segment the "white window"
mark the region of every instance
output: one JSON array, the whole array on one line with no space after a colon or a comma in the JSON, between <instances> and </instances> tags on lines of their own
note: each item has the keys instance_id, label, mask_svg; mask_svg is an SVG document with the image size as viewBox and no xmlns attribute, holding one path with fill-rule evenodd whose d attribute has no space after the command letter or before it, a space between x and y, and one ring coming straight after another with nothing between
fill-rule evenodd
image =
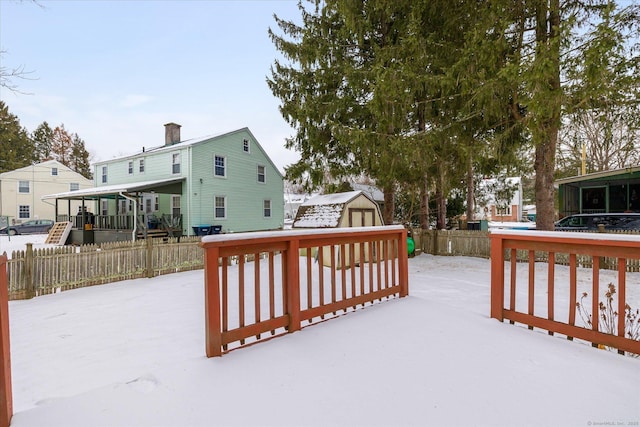
<instances>
[{"instance_id":1,"label":"white window","mask_svg":"<svg viewBox=\"0 0 640 427\"><path fill-rule=\"evenodd\" d=\"M139 162L139 171L140 173L144 173L145 171L145 159L140 159Z\"/></svg>"},{"instance_id":2,"label":"white window","mask_svg":"<svg viewBox=\"0 0 640 427\"><path fill-rule=\"evenodd\" d=\"M246 153L250 153L250 144L249 140L245 139L243 141L243 151Z\"/></svg>"},{"instance_id":3,"label":"white window","mask_svg":"<svg viewBox=\"0 0 640 427\"><path fill-rule=\"evenodd\" d=\"M69 191L78 191L79 189L79 183L75 183L73 182L71 183L70 184Z\"/></svg>"},{"instance_id":4,"label":"white window","mask_svg":"<svg viewBox=\"0 0 640 427\"><path fill-rule=\"evenodd\" d=\"M214 201L214 217L217 219L225 219L226 217L226 197L224 196L215 196Z\"/></svg>"},{"instance_id":5,"label":"white window","mask_svg":"<svg viewBox=\"0 0 640 427\"><path fill-rule=\"evenodd\" d=\"M259 165L257 167L257 181L260 183L265 183L266 181L266 170L265 166Z\"/></svg>"},{"instance_id":6,"label":"white window","mask_svg":"<svg viewBox=\"0 0 640 427\"><path fill-rule=\"evenodd\" d=\"M173 195L171 198L171 203L172 215L175 219L175 217L179 217L181 213L181 196L177 195Z\"/></svg>"},{"instance_id":7,"label":"white window","mask_svg":"<svg viewBox=\"0 0 640 427\"><path fill-rule=\"evenodd\" d=\"M133 174L134 164L134 162L133 161L129 161L128 164L128 174L131 175Z\"/></svg>"},{"instance_id":8,"label":"white window","mask_svg":"<svg viewBox=\"0 0 640 427\"><path fill-rule=\"evenodd\" d=\"M119 200L118 207L118 214L125 214L127 211L127 205L129 201L125 199L126 200Z\"/></svg>"},{"instance_id":9,"label":"white window","mask_svg":"<svg viewBox=\"0 0 640 427\"><path fill-rule=\"evenodd\" d=\"M58 174L58 168L56 167L52 167L51 171L51 175L53 176L57 176Z\"/></svg>"},{"instance_id":10,"label":"white window","mask_svg":"<svg viewBox=\"0 0 640 427\"><path fill-rule=\"evenodd\" d=\"M263 203L263 214L265 218L270 218L271 216L271 200L264 200Z\"/></svg>"},{"instance_id":11,"label":"white window","mask_svg":"<svg viewBox=\"0 0 640 427\"><path fill-rule=\"evenodd\" d=\"M172 156L172 173L175 174L179 174L181 170L180 163L180 153L173 153Z\"/></svg>"},{"instance_id":12,"label":"white window","mask_svg":"<svg viewBox=\"0 0 640 427\"><path fill-rule=\"evenodd\" d=\"M30 191L30 182L28 181L19 181L18 184L18 192L21 193L29 193Z\"/></svg>"},{"instance_id":13,"label":"white window","mask_svg":"<svg viewBox=\"0 0 640 427\"><path fill-rule=\"evenodd\" d=\"M22 219L26 219L30 218L30 206L28 205L19 205L18 210L18 218Z\"/></svg>"},{"instance_id":14,"label":"white window","mask_svg":"<svg viewBox=\"0 0 640 427\"><path fill-rule=\"evenodd\" d=\"M102 166L101 180L102 183L107 183L107 166Z\"/></svg>"},{"instance_id":15,"label":"white window","mask_svg":"<svg viewBox=\"0 0 640 427\"><path fill-rule=\"evenodd\" d=\"M101 215L105 216L108 215L108 203L109 201L105 199L101 199L100 202L101 211Z\"/></svg>"},{"instance_id":16,"label":"white window","mask_svg":"<svg viewBox=\"0 0 640 427\"><path fill-rule=\"evenodd\" d=\"M226 175L226 158L223 156L215 155L214 158L214 176L219 177L225 177Z\"/></svg>"}]
</instances>

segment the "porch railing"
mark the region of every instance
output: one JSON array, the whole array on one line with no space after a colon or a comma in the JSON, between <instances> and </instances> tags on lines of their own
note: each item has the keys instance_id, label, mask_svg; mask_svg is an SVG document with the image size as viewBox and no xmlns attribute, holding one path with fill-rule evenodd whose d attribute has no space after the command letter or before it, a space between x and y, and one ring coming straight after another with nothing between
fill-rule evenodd
<instances>
[{"instance_id":1,"label":"porch railing","mask_svg":"<svg viewBox=\"0 0 640 427\"><path fill-rule=\"evenodd\" d=\"M407 231L401 226L313 230L293 230L206 236L200 245L205 249L205 275L206 353L208 357L221 356L225 351L278 334L301 330L303 322L312 323L397 295L401 297L408 295Z\"/></svg>"},{"instance_id":2,"label":"porch railing","mask_svg":"<svg viewBox=\"0 0 640 427\"><path fill-rule=\"evenodd\" d=\"M625 325L628 309L626 260L631 259L640 259L640 237L631 235L580 233L563 233L536 231L503 231L490 232L491 244L491 317L502 321L506 319L513 323L518 323L546 330L551 334L559 333L570 339L577 338L590 342L595 346L601 345L616 348L620 352L631 352L640 355L640 341L627 331ZM601 275L601 257L617 258L616 280L615 295L606 296L611 299L611 309L601 305L602 290L600 285ZM546 289L541 289L546 295L546 301L536 305L536 272L535 263L546 258ZM556 283L555 258L560 255L569 257L569 283ZM517 287L517 279L518 261L524 251L527 256L527 284ZM592 257L591 268L578 270L578 257L584 255ZM610 321L617 316L614 322L609 324L611 331L600 325L601 311L603 307ZM577 310L583 310L583 314L590 318L584 328L576 325ZM578 297L578 274L582 275L581 288L585 286L583 282L590 282ZM556 297L569 297L567 306L556 305ZM523 286L527 296L526 301L517 301L518 290L522 291ZM509 282L505 283L505 268L509 265ZM510 261L506 265L507 254ZM538 256L541 251L544 255Z\"/></svg>"},{"instance_id":3,"label":"porch railing","mask_svg":"<svg viewBox=\"0 0 640 427\"><path fill-rule=\"evenodd\" d=\"M153 228L178 230L182 230L182 215L163 214L153 215L140 214L135 219L133 215L127 214L118 214L116 215L94 215L86 216L83 223L83 216L71 215L58 215L55 220L59 222L67 221L71 221L74 228L83 229L85 223L92 225L92 228L102 230L133 230L137 220L138 229L153 229Z\"/></svg>"}]
</instances>

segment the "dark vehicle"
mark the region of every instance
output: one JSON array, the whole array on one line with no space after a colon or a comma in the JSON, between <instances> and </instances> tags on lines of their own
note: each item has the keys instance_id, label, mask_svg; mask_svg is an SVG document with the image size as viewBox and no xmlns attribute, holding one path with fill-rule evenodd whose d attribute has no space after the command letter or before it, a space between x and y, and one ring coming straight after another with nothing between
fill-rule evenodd
<instances>
[{"instance_id":1,"label":"dark vehicle","mask_svg":"<svg viewBox=\"0 0 640 427\"><path fill-rule=\"evenodd\" d=\"M555 223L555 230L562 231L597 231L601 223L605 230L640 230L640 213L607 213L605 214L577 214L566 217L560 220Z\"/></svg>"},{"instance_id":2,"label":"dark vehicle","mask_svg":"<svg viewBox=\"0 0 640 427\"><path fill-rule=\"evenodd\" d=\"M1 234L5 234L9 233L10 235L46 233L53 227L55 221L49 220L45 220L35 219L33 220L26 221L20 224L12 225L3 227L0 231Z\"/></svg>"}]
</instances>

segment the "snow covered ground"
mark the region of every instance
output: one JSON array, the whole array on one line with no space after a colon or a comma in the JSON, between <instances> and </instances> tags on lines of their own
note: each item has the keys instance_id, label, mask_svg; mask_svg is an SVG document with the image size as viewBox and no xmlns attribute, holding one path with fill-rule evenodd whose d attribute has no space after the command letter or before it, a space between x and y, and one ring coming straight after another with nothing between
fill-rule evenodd
<instances>
[{"instance_id":1,"label":"snow covered ground","mask_svg":"<svg viewBox=\"0 0 640 427\"><path fill-rule=\"evenodd\" d=\"M586 345L490 319L489 260L470 258L421 255L409 260L410 297L387 301L296 332L226 354L221 358L207 359L204 354L203 274L201 270L110 284L39 297L32 300L10 302L11 336L15 414L11 426L264 426L545 426L640 425L640 359L623 356ZM640 277L636 272L628 276L629 297L636 308L640 299ZM559 281L568 281L568 269L558 266L556 272ZM7 236L0 236L0 251L8 250ZM19 245L18 240L35 237L12 237L12 245ZM589 278L587 273L578 275L581 283ZM569 303L558 296L558 305ZM538 286L541 300L545 287Z\"/></svg>"}]
</instances>

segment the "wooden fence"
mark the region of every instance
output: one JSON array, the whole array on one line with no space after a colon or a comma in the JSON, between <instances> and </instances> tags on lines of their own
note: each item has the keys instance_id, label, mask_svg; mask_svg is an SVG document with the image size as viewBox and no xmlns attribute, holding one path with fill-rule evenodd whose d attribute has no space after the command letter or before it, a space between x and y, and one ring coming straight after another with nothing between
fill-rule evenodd
<instances>
[{"instance_id":1,"label":"wooden fence","mask_svg":"<svg viewBox=\"0 0 640 427\"><path fill-rule=\"evenodd\" d=\"M416 241L416 247L421 249L425 253L443 256L465 256L489 258L491 254L491 232L486 231L458 230L413 230L413 236ZM618 260L614 257L602 257L600 261L600 268L614 270L618 268ZM577 254L576 261L579 267L592 268L594 258L586 254ZM640 259L630 259L626 260L626 272L640 272ZM554 262L558 265L569 265L570 261L568 254L556 254ZM605 233L595 233L598 236L609 236L636 235L640 240L640 234L633 232L609 232ZM515 255L519 262L527 262L530 254L525 250L517 250ZM536 261L543 262L548 262L548 252L539 251L534 253ZM588 236L594 233L583 232L562 232L563 235L572 236L579 235ZM511 253L509 253L506 260L510 259Z\"/></svg>"},{"instance_id":2,"label":"wooden fence","mask_svg":"<svg viewBox=\"0 0 640 427\"><path fill-rule=\"evenodd\" d=\"M85 246L35 249L28 243L25 251L14 251L7 264L9 299L22 299L84 287L125 280L203 268L203 252L199 245L200 237L185 237L178 239L152 239L130 242L118 242Z\"/></svg>"},{"instance_id":3,"label":"wooden fence","mask_svg":"<svg viewBox=\"0 0 640 427\"><path fill-rule=\"evenodd\" d=\"M617 348L621 353L628 352L640 354L640 342L634 334L626 332L627 308L626 264L628 259L640 260L640 247L637 237L610 234L574 233L563 234L539 231L497 231L491 233L491 317L501 321L505 319L527 325L531 330L535 327L547 330L550 334L559 333L571 339L576 338L591 342L595 346L601 345ZM617 258L616 304L611 294L611 308L603 307L610 323L600 326L602 307L600 300L601 257ZM590 328L576 326L576 310L579 306L577 284L578 254L592 257L590 289L582 294L582 307L590 312ZM541 252L547 253L546 290L546 303L536 306L536 268L537 254ZM516 251L526 251L528 256L526 294L527 302L517 301L517 260ZM557 283L555 275L555 257L560 253L568 255L570 275L568 284ZM568 307L557 307L555 301L561 291L568 295ZM510 253L508 293L505 293L505 263ZM566 312L565 320L558 320L557 309ZM617 319L611 323L615 316L617 311Z\"/></svg>"},{"instance_id":4,"label":"wooden fence","mask_svg":"<svg viewBox=\"0 0 640 427\"><path fill-rule=\"evenodd\" d=\"M300 330L304 321L310 323L344 312L396 295L402 297L408 295L408 270L406 229L400 226L314 230L288 230L277 233L242 233L230 235L205 236L201 244L205 251L205 271L206 353L208 357L220 356L232 346L240 346L279 334ZM253 272L245 273L245 255L252 255ZM238 266L229 267L230 257L238 257Z\"/></svg>"}]
</instances>

